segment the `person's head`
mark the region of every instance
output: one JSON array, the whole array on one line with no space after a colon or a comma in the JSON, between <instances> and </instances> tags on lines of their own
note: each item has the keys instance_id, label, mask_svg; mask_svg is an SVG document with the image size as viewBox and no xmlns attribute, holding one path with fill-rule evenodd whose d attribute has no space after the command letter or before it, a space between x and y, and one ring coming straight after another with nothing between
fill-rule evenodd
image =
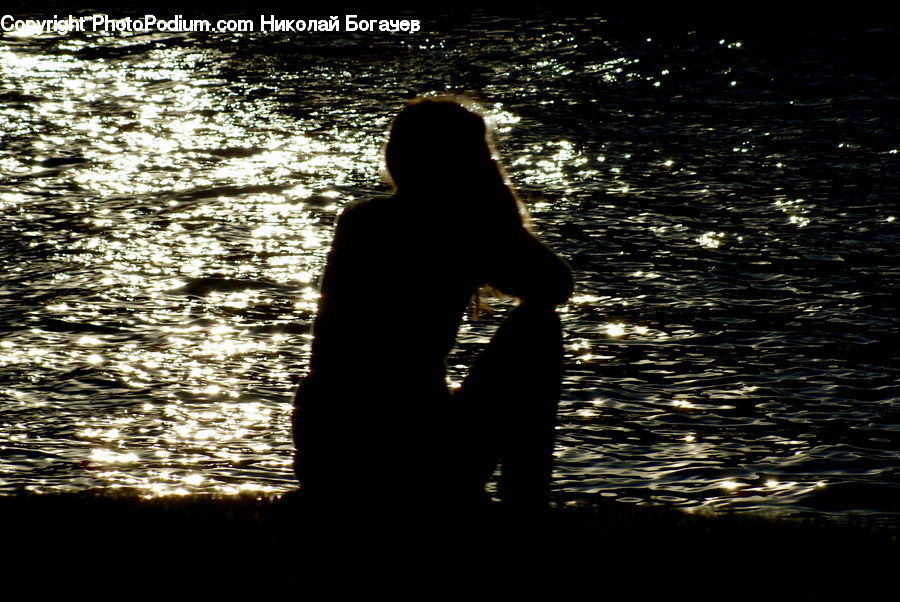
<instances>
[{"instance_id":1,"label":"person's head","mask_svg":"<svg viewBox=\"0 0 900 602\"><path fill-rule=\"evenodd\" d=\"M479 219L469 219L467 224L479 234L503 236L503 232L529 227L527 211L506 181L503 169L495 153L491 131L476 104L468 98L451 97L419 97L409 102L394 119L384 151L386 172L385 179L399 193L421 194L425 203L429 197L451 198L463 209L460 215L468 216L467 211L477 210ZM487 305L475 294L474 316ZM504 296L489 286L483 292L497 296Z\"/></svg>"},{"instance_id":2,"label":"person's head","mask_svg":"<svg viewBox=\"0 0 900 602\"><path fill-rule=\"evenodd\" d=\"M472 102L454 97L420 97L409 102L394 119L385 149L385 165L389 182L399 191L424 190L431 191L469 189L490 186L503 185L503 173L495 160L488 127Z\"/></svg>"}]
</instances>

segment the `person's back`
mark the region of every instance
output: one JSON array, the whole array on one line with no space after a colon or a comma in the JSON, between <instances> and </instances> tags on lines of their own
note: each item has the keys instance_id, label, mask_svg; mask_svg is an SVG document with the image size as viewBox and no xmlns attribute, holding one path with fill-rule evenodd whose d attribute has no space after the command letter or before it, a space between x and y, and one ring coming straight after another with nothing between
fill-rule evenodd
<instances>
[{"instance_id":1,"label":"person's back","mask_svg":"<svg viewBox=\"0 0 900 602\"><path fill-rule=\"evenodd\" d=\"M453 225L454 217L428 209L428 199L411 199L396 195L392 197L379 197L349 206L342 213L322 283L320 310L316 321L311 373L317 377L342 379L354 374L376 377L380 380L369 385L399 389L414 379L419 386L426 381L443 383L444 359L453 344L463 312L479 284L474 263L472 244Z\"/></svg>"},{"instance_id":2,"label":"person's back","mask_svg":"<svg viewBox=\"0 0 900 602\"><path fill-rule=\"evenodd\" d=\"M297 425L307 458L299 464L301 480L310 491L315 484L344 496L375 489L395 495L400 489L428 495L445 476L448 453L444 416L452 410L445 380L445 359L453 344L463 313L478 284L471 266L470 250L449 223L453 220L421 208L428 206L427 200L409 199L400 196L379 197L349 206L341 215L322 283L320 309L315 324L310 371L301 388ZM332 425L327 429L306 429L305 424Z\"/></svg>"}]
</instances>

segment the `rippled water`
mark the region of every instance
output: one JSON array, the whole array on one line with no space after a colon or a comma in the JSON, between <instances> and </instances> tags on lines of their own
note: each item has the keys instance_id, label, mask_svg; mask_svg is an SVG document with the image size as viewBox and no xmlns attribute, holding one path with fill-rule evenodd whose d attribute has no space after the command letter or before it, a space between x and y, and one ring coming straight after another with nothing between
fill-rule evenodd
<instances>
[{"instance_id":1,"label":"rippled water","mask_svg":"<svg viewBox=\"0 0 900 602\"><path fill-rule=\"evenodd\" d=\"M511 177L530 202L539 231L577 270L577 296L563 310L568 365L559 434L556 488L561 496L595 493L628 502L698 507L889 514L900 510L900 406L897 381L898 160L896 72L884 64L896 47L896 32L881 30L738 36L677 26L649 31L596 17L502 18L426 19L419 34L181 34L0 37L0 199L3 278L0 290L0 492L134 486L154 495L176 492L282 491L291 488L290 392L306 364L319 273L336 213L347 202L379 192L378 152L391 117L408 96L459 87L479 91L499 128ZM466 323L449 364L457 381L500 318ZM384 324L387 335L415 324ZM396 294L419 302L413 289Z\"/></svg>"}]
</instances>

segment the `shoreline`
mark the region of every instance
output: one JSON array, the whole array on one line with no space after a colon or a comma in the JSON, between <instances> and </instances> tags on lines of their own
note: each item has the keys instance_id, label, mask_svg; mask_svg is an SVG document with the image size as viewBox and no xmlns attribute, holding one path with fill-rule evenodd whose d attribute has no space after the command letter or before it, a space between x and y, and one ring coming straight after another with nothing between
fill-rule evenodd
<instances>
[{"instance_id":1,"label":"shoreline","mask_svg":"<svg viewBox=\"0 0 900 602\"><path fill-rule=\"evenodd\" d=\"M556 591L592 591L620 596L610 599L721 600L791 600L870 599L892 585L893 572L900 561L900 519L891 525L852 516L845 525L826 519L785 519L751 514L711 515L587 500L537 511L517 511L492 503L469 509L432 510L410 502L378 510L359 501L327 514L312 510L297 496L217 496L195 495L144 499L131 490L91 490L77 493L0 495L0 524L7 560L0 565L5 581L72 591L92 582L122 593L138 587L163 592L293 594L319 583L350 594L373 588L430 600L422 588L473 588L475 578L501 588L498 593L527 590L540 581L552 583ZM326 575L345 575L335 581Z\"/></svg>"}]
</instances>

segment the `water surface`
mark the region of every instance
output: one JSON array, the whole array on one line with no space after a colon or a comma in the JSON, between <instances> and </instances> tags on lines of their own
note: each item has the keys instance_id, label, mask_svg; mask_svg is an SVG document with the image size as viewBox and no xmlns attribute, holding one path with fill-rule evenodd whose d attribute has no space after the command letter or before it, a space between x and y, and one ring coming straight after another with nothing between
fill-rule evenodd
<instances>
[{"instance_id":1,"label":"water surface","mask_svg":"<svg viewBox=\"0 0 900 602\"><path fill-rule=\"evenodd\" d=\"M711 26L648 28L598 16L503 18L477 14L449 19L427 18L418 34L102 34L0 38L0 257L4 273L0 291L0 492L129 486L153 495L189 492L285 491L291 488L290 392L307 364L318 277L337 212L347 203L385 190L378 180L379 151L391 117L410 95L460 88L478 91L500 132L504 158L544 237L577 270L577 295L563 309L567 369L558 435L556 487L559 497L595 494L628 503L825 513L863 512L886 516L900 510L900 405L897 382L898 160L896 72L883 66L898 42L896 32L861 28L737 36ZM466 322L449 365L457 382L506 309L491 319ZM425 302L411 286L397 302ZM416 325L385 324L386 338Z\"/></svg>"}]
</instances>

